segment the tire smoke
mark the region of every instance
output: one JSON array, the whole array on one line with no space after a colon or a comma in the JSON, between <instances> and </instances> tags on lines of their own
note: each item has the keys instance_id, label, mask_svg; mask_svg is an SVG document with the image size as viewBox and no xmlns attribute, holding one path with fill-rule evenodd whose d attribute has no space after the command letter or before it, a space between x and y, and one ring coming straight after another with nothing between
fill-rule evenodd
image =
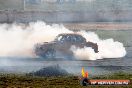
<instances>
[{"instance_id":1,"label":"tire smoke","mask_svg":"<svg viewBox=\"0 0 132 88\"><path fill-rule=\"evenodd\" d=\"M107 58L120 58L125 56L126 55L126 51L125 48L122 43L121 43L117 41L115 41L111 38L112 39L107 39L103 40L99 39L98 35L93 32L88 32L88 33L84 31L83 31L79 32L79 33L84 36L87 40L87 41L91 41L92 42L97 43L98 47L98 51L100 52L96 53L95 53L93 49L89 47L87 47L81 48L81 49L74 46L74 48L72 47L71 49L74 53L75 57L82 60L93 60Z\"/></svg>"},{"instance_id":2,"label":"tire smoke","mask_svg":"<svg viewBox=\"0 0 132 88\"><path fill-rule=\"evenodd\" d=\"M33 52L34 46L35 44L45 42L53 41L56 36L61 33L74 33L73 31L69 30L62 25L55 24L51 25L47 25L46 23L39 21L37 22L32 22L27 25L25 24L19 24L15 23L11 24L0 24L0 56L3 57L15 57L13 56L20 57L35 57L34 50ZM93 49L91 48L85 47L81 49L74 46L71 47L72 52L73 50L74 55L77 59L84 60L93 60L105 58L118 58L122 57L126 55L126 51L122 43L115 41L112 39L101 40L98 36L98 35L93 32L79 31L78 33L85 37L87 41L90 41L98 44L99 52L100 53L94 53Z\"/></svg>"}]
</instances>

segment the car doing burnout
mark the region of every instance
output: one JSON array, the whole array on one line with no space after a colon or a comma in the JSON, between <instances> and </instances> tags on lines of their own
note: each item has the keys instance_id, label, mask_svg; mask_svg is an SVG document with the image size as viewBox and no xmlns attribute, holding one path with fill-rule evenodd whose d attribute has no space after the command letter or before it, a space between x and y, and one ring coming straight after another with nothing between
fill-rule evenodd
<instances>
[{"instance_id":1,"label":"car doing burnout","mask_svg":"<svg viewBox=\"0 0 132 88\"><path fill-rule=\"evenodd\" d=\"M72 46L78 47L79 48L90 47L95 51L93 52L98 53L98 47L97 43L90 42L86 42L86 39L82 36L79 34L74 34L76 33L71 34L67 33L68 34L64 33L66 34L60 34L56 37L54 41L41 43L42 44L36 44L35 46L35 50L34 50L36 55L43 58L49 58L64 57L73 57L73 51L71 49Z\"/></svg>"}]
</instances>

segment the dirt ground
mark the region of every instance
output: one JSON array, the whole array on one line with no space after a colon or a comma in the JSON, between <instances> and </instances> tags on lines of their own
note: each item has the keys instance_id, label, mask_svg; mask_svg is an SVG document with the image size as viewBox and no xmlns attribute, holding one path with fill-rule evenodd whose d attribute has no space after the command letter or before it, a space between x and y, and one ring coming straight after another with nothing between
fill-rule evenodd
<instances>
[{"instance_id":1,"label":"dirt ground","mask_svg":"<svg viewBox=\"0 0 132 88\"><path fill-rule=\"evenodd\" d=\"M103 23L99 22L101 23L70 23L64 24L65 27L69 29L77 31L75 30L98 30L96 29L103 30L132 30L132 23L111 23L107 22L109 23L105 23L101 22Z\"/></svg>"}]
</instances>

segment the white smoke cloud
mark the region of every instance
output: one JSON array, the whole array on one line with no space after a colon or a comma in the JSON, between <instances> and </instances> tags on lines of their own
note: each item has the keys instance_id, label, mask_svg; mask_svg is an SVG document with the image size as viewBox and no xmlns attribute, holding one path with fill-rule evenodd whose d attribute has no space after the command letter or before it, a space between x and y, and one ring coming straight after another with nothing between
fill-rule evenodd
<instances>
[{"instance_id":1,"label":"white smoke cloud","mask_svg":"<svg viewBox=\"0 0 132 88\"><path fill-rule=\"evenodd\" d=\"M88 47L80 48L82 49L78 48L73 48L72 46L71 50L73 51L76 58L84 60L93 60L107 58L120 58L125 56L126 55L126 51L125 48L122 43L118 42L119 41L114 41L112 38L110 39L103 40L99 39L98 35L93 32L89 32L81 31L78 33L80 34L86 38L88 43L88 41L92 42L97 43L98 47L98 51L100 52L96 53L95 53L93 49Z\"/></svg>"},{"instance_id":2,"label":"white smoke cloud","mask_svg":"<svg viewBox=\"0 0 132 88\"><path fill-rule=\"evenodd\" d=\"M72 45L71 49L73 52L76 59L81 60L94 60L99 59L98 54L94 52L94 50L92 48L88 47L80 48L73 46Z\"/></svg>"},{"instance_id":3,"label":"white smoke cloud","mask_svg":"<svg viewBox=\"0 0 132 88\"><path fill-rule=\"evenodd\" d=\"M37 43L48 42L54 40L54 39L58 34L63 33L72 33L74 32L67 29L62 25L52 24L54 25L47 25L46 23L42 22L38 21L40 22L34 22L27 24L29 25L21 24L15 24L17 23L9 24L0 24L0 56L14 56L33 57L35 56L33 50L35 44ZM78 33L85 37L87 40L88 41L94 42L98 44L99 46L99 53L94 53L94 51L90 48L84 47L86 48L80 49L75 47L71 49L74 53L74 56L78 59L93 60L105 58L116 58L125 56L126 53L125 48L124 48L122 43L116 41L116 42L112 39L103 40L99 39L98 35L93 32L89 32L81 31Z\"/></svg>"},{"instance_id":4,"label":"white smoke cloud","mask_svg":"<svg viewBox=\"0 0 132 88\"><path fill-rule=\"evenodd\" d=\"M47 25L43 22L34 22L36 23L31 23L27 26L23 24L21 25L15 24L15 23L10 25L8 24L1 24L0 27L0 56L22 56L26 57L27 56L32 57L34 53L33 54L33 50L34 44L44 42L48 42L54 40L54 39L58 34L63 33L69 33L73 31L70 31L63 26L61 25L57 25L55 24L51 26Z\"/></svg>"}]
</instances>

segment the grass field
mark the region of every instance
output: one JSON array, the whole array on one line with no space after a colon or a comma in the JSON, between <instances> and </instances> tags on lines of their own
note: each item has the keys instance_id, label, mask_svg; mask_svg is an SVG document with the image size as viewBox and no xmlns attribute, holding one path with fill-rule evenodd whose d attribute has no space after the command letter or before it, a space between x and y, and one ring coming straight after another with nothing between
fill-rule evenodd
<instances>
[{"instance_id":1,"label":"grass field","mask_svg":"<svg viewBox=\"0 0 132 88\"><path fill-rule=\"evenodd\" d=\"M42 77L28 76L24 75L10 74L1 74L0 77L0 88L80 88L84 87L80 85L80 81L78 76L68 76L52 77ZM90 77L90 79L130 79L132 78L132 74L125 73L119 72L121 73L115 73L111 75L102 75L98 76ZM124 85L120 86L96 86L98 85L94 86L88 86L83 88L132 88L132 83L131 85L123 86Z\"/></svg>"}]
</instances>

